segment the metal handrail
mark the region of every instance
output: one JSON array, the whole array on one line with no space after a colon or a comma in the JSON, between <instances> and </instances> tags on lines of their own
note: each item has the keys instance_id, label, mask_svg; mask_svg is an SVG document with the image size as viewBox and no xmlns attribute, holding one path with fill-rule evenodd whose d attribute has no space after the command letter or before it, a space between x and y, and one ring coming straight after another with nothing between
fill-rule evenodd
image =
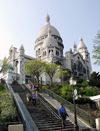
<instances>
[{"instance_id":1,"label":"metal handrail","mask_svg":"<svg viewBox=\"0 0 100 131\"><path fill-rule=\"evenodd\" d=\"M39 96L38 94L37 100L38 98L46 108L58 119L62 119L48 106ZM27 87L30 91L32 94L32 90L27 86Z\"/></svg>"},{"instance_id":2,"label":"metal handrail","mask_svg":"<svg viewBox=\"0 0 100 131\"><path fill-rule=\"evenodd\" d=\"M37 98L41 101L44 106L54 115L57 119L61 119L49 106L38 96Z\"/></svg>"},{"instance_id":3,"label":"metal handrail","mask_svg":"<svg viewBox=\"0 0 100 131\"><path fill-rule=\"evenodd\" d=\"M73 104L61 97L53 92L46 88L43 89L39 91L47 94L54 99L60 102L61 103L63 103L65 107L73 113L74 111L74 109ZM95 127L95 119L89 114L78 107L76 105L76 110L78 117L88 124L89 125L93 127Z\"/></svg>"}]
</instances>

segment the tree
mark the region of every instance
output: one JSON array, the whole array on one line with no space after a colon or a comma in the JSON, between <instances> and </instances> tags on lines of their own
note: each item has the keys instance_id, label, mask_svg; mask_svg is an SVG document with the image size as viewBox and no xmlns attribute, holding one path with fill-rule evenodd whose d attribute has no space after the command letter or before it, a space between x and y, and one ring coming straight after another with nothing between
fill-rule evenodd
<instances>
[{"instance_id":1,"label":"tree","mask_svg":"<svg viewBox=\"0 0 100 131\"><path fill-rule=\"evenodd\" d=\"M37 78L37 83L39 86L39 78L42 73L43 73L43 66L45 63L43 61L39 60L34 60L30 61L30 62L25 64L25 73L28 74L35 75Z\"/></svg>"},{"instance_id":2,"label":"tree","mask_svg":"<svg viewBox=\"0 0 100 131\"><path fill-rule=\"evenodd\" d=\"M1 67L0 73L3 72L4 73L8 71L9 70L14 70L14 66L13 68L12 65L6 60L0 60L0 69Z\"/></svg>"},{"instance_id":3,"label":"tree","mask_svg":"<svg viewBox=\"0 0 100 131\"><path fill-rule=\"evenodd\" d=\"M68 71L62 69L62 66L59 66L59 68L55 76L57 78L58 76L61 81L61 85L63 85L63 80L64 76L69 76L69 75Z\"/></svg>"},{"instance_id":4,"label":"tree","mask_svg":"<svg viewBox=\"0 0 100 131\"><path fill-rule=\"evenodd\" d=\"M93 42L94 42L93 51L94 55L91 57L97 60L93 63L99 65L100 65L100 31L98 31L95 38Z\"/></svg>"},{"instance_id":5,"label":"tree","mask_svg":"<svg viewBox=\"0 0 100 131\"><path fill-rule=\"evenodd\" d=\"M55 74L58 68L58 67L59 66L54 63L46 63L44 69L45 69L45 73L50 77L50 82L52 85L52 81L53 77Z\"/></svg>"},{"instance_id":6,"label":"tree","mask_svg":"<svg viewBox=\"0 0 100 131\"><path fill-rule=\"evenodd\" d=\"M2 64L3 64L2 60L0 60L0 74L2 71Z\"/></svg>"},{"instance_id":7,"label":"tree","mask_svg":"<svg viewBox=\"0 0 100 131\"><path fill-rule=\"evenodd\" d=\"M91 86L95 86L100 88L100 75L98 71L98 73L94 72L91 74L91 77L89 81L89 85Z\"/></svg>"},{"instance_id":8,"label":"tree","mask_svg":"<svg viewBox=\"0 0 100 131\"><path fill-rule=\"evenodd\" d=\"M8 71L8 66L9 64L7 60L2 60L0 67L1 65L1 72L5 73L6 72Z\"/></svg>"}]
</instances>

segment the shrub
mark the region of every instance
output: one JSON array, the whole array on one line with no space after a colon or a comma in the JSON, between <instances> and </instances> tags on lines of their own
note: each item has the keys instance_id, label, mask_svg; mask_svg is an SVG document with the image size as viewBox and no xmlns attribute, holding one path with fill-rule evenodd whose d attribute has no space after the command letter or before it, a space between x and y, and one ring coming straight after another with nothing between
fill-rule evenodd
<instances>
[{"instance_id":1,"label":"shrub","mask_svg":"<svg viewBox=\"0 0 100 131\"><path fill-rule=\"evenodd\" d=\"M72 87L69 85L65 85L67 86L64 86L60 89L62 96L65 96L71 92L72 94Z\"/></svg>"},{"instance_id":2,"label":"shrub","mask_svg":"<svg viewBox=\"0 0 100 131\"><path fill-rule=\"evenodd\" d=\"M89 81L89 85L91 86L95 86L100 88L100 73L98 72L99 73L93 72L91 75L91 77Z\"/></svg>"},{"instance_id":3,"label":"shrub","mask_svg":"<svg viewBox=\"0 0 100 131\"><path fill-rule=\"evenodd\" d=\"M11 122L16 121L17 116L16 107L15 109L13 101L11 97L8 93L2 93L0 96L0 113L1 111L0 116L0 122Z\"/></svg>"},{"instance_id":4,"label":"shrub","mask_svg":"<svg viewBox=\"0 0 100 131\"><path fill-rule=\"evenodd\" d=\"M95 88L92 88L93 94L94 95L99 95L99 90L96 86Z\"/></svg>"},{"instance_id":5,"label":"shrub","mask_svg":"<svg viewBox=\"0 0 100 131\"><path fill-rule=\"evenodd\" d=\"M3 91L4 93L5 89L4 86L1 84L0 85L0 92Z\"/></svg>"},{"instance_id":6,"label":"shrub","mask_svg":"<svg viewBox=\"0 0 100 131\"><path fill-rule=\"evenodd\" d=\"M82 85L82 87L87 87L88 86L88 82L85 80L83 80Z\"/></svg>"},{"instance_id":7,"label":"shrub","mask_svg":"<svg viewBox=\"0 0 100 131\"><path fill-rule=\"evenodd\" d=\"M66 100L72 103L73 103L73 96L71 92L70 94L68 94L65 98Z\"/></svg>"},{"instance_id":8,"label":"shrub","mask_svg":"<svg viewBox=\"0 0 100 131\"><path fill-rule=\"evenodd\" d=\"M88 98L80 98L80 97L76 100L76 104L83 104L90 103L91 105L92 102L93 101Z\"/></svg>"},{"instance_id":9,"label":"shrub","mask_svg":"<svg viewBox=\"0 0 100 131\"><path fill-rule=\"evenodd\" d=\"M80 93L81 95L86 96L92 96L100 94L99 93L99 89L96 87L91 89L86 89L86 88L81 90Z\"/></svg>"}]
</instances>

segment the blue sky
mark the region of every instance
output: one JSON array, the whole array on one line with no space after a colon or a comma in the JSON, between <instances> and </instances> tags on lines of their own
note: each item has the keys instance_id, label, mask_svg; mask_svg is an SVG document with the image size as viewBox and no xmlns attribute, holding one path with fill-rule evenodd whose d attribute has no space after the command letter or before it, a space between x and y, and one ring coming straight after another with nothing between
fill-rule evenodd
<instances>
[{"instance_id":1,"label":"blue sky","mask_svg":"<svg viewBox=\"0 0 100 131\"><path fill-rule=\"evenodd\" d=\"M100 30L100 18L99 14L100 10L100 0L0 0L0 59L2 59L6 56L7 57L9 53L9 49L12 45L18 49L20 48L21 44L24 44L25 54L35 57L34 47L35 45L35 41L37 37L39 31L44 25L45 27L45 18L48 11L48 13L50 17L50 21L51 25L55 27L59 32L63 40L64 48L64 56L66 51L70 50L71 47L73 51L73 47L74 41L78 47L80 35L83 39L83 41L87 47L90 53L92 68L92 70L98 72L100 71L99 66L94 65L95 59L92 58L93 53L92 55L93 45L94 45L93 40L96 35L97 31Z\"/></svg>"}]
</instances>

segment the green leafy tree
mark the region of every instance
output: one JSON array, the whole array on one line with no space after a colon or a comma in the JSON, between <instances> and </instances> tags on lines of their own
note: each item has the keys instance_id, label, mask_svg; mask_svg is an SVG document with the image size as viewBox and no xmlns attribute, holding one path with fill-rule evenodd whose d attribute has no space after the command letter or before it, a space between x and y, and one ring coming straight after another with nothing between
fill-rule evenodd
<instances>
[{"instance_id":1,"label":"green leafy tree","mask_svg":"<svg viewBox=\"0 0 100 131\"><path fill-rule=\"evenodd\" d=\"M100 31L98 31L95 38L93 42L94 42L93 51L94 55L91 57L97 60L93 63L99 65L100 65Z\"/></svg>"},{"instance_id":2,"label":"green leafy tree","mask_svg":"<svg viewBox=\"0 0 100 131\"><path fill-rule=\"evenodd\" d=\"M69 76L69 75L68 71L62 69L62 66L59 66L58 70L55 76L57 78L58 76L61 81L61 85L63 85L63 80L64 76Z\"/></svg>"},{"instance_id":3,"label":"green leafy tree","mask_svg":"<svg viewBox=\"0 0 100 131\"><path fill-rule=\"evenodd\" d=\"M94 72L91 74L91 77L89 81L89 85L91 86L95 86L100 88L100 75L98 71L98 73Z\"/></svg>"},{"instance_id":4,"label":"green leafy tree","mask_svg":"<svg viewBox=\"0 0 100 131\"><path fill-rule=\"evenodd\" d=\"M9 70L14 70L14 66L13 68L12 65L6 60L0 60L0 68L1 68L0 72L3 72L4 73L8 71Z\"/></svg>"},{"instance_id":5,"label":"green leafy tree","mask_svg":"<svg viewBox=\"0 0 100 131\"><path fill-rule=\"evenodd\" d=\"M1 72L5 73L6 71L7 73L8 69L9 64L7 60L2 60L1 65Z\"/></svg>"},{"instance_id":6,"label":"green leafy tree","mask_svg":"<svg viewBox=\"0 0 100 131\"><path fill-rule=\"evenodd\" d=\"M30 61L30 62L25 64L25 73L28 74L35 75L37 78L37 83L39 86L39 78L42 73L43 73L44 69L43 67L44 63L42 60L34 60Z\"/></svg>"},{"instance_id":7,"label":"green leafy tree","mask_svg":"<svg viewBox=\"0 0 100 131\"><path fill-rule=\"evenodd\" d=\"M50 82L52 85L52 81L54 74L55 76L57 69L58 71L58 65L57 65L54 63L46 63L44 67L45 71L45 72L50 78Z\"/></svg>"}]
</instances>

